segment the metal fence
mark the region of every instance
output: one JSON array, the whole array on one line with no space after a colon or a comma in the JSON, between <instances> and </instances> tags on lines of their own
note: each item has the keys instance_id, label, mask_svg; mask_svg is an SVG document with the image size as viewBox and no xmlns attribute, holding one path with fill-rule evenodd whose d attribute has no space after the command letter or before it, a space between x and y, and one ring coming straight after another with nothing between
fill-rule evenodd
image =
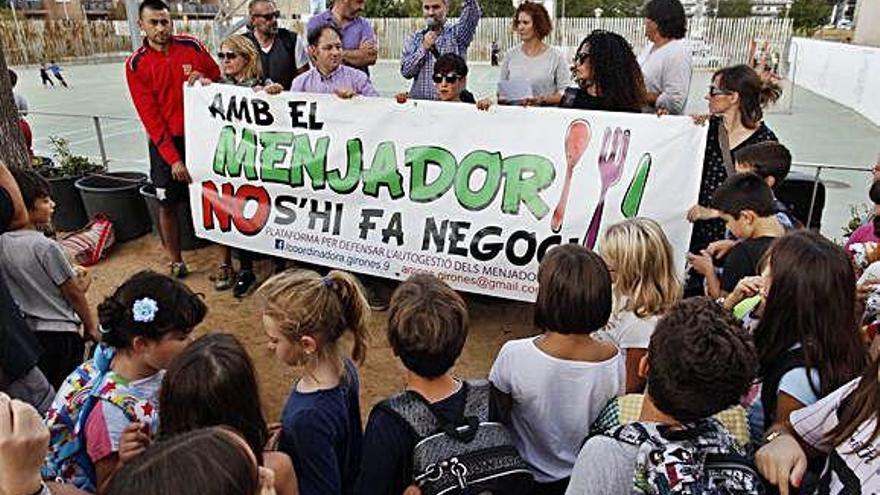
<instances>
[{"instance_id":1,"label":"metal fence","mask_svg":"<svg viewBox=\"0 0 880 495\"><path fill-rule=\"evenodd\" d=\"M711 68L747 62L753 40L761 46L766 41L769 50L782 58L792 34L792 19L750 18L704 18L689 20L688 38L694 55L694 63L697 68ZM638 52L645 44L644 21L640 18L566 18L557 20L549 40L551 44L569 49L576 47L585 36L596 28L615 32L625 37ZM483 18L480 22L468 55L470 61L486 61L490 59L491 43L496 40L503 51L519 43L517 35L511 30L511 20L504 18ZM417 30L424 29L424 20L415 18L370 19L379 40L379 57L387 59L398 59L408 36Z\"/></svg>"},{"instance_id":2,"label":"metal fence","mask_svg":"<svg viewBox=\"0 0 880 495\"><path fill-rule=\"evenodd\" d=\"M8 62L13 65L33 63L53 58L58 59L91 56L131 51L127 21L51 21L21 20L17 21L0 21L0 30ZM785 60L784 54L792 33L792 19L752 18L720 19L703 17L690 19L688 35L697 68L713 68L747 61L753 41L757 41L761 47L766 40L769 50ZM582 38L595 29L603 29L622 34L638 51L645 43L643 20L639 18L564 18L557 21L549 43L569 49L577 46ZM406 40L413 32L424 28L424 20L419 18L381 18L370 19L379 40L379 57L385 59L398 59ZM511 20L506 18L482 18L468 55L471 61L489 61L491 42L497 41L502 50L516 45L519 39L511 29ZM176 32L191 34L201 39L214 51L214 34L217 28L212 20L175 20ZM286 21L287 26L302 33L302 24L297 21Z\"/></svg>"}]
</instances>

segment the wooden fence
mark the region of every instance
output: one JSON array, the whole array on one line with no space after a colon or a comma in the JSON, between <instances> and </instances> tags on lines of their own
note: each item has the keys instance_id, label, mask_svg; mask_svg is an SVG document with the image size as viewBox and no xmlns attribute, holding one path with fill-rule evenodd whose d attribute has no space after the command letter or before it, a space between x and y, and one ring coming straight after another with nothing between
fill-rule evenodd
<instances>
[{"instance_id":1,"label":"wooden fence","mask_svg":"<svg viewBox=\"0 0 880 495\"><path fill-rule=\"evenodd\" d=\"M123 21L50 21L28 20L18 22L0 21L0 33L9 65L37 63L43 60L93 56L131 51L127 23ZM752 41L767 42L770 50L780 55L784 53L792 34L791 19L747 18L735 19L691 18L688 34L694 56L695 66L699 68L723 66L747 61ZM645 44L643 20L639 18L565 18L557 21L549 42L572 53L583 37L596 28L613 31L623 35L638 52ZM379 40L379 57L385 59L398 59L407 38L415 31L424 28L424 20L417 18L384 18L371 20ZM503 51L519 42L512 31L509 18L483 18L480 23L468 55L470 61L489 61L491 41L497 41ZM175 31L191 33L203 40L214 50L214 25L212 21L175 21ZM301 31L302 26L298 23L292 27Z\"/></svg>"}]
</instances>

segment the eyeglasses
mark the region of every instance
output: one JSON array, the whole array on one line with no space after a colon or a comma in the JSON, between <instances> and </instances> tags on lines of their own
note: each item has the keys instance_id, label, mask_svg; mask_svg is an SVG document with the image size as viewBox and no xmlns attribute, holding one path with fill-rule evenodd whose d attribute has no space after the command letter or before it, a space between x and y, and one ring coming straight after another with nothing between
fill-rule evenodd
<instances>
[{"instance_id":1,"label":"eyeglasses","mask_svg":"<svg viewBox=\"0 0 880 495\"><path fill-rule=\"evenodd\" d=\"M219 60L235 60L240 55L234 52L219 52L218 51L217 56Z\"/></svg>"},{"instance_id":2,"label":"eyeglasses","mask_svg":"<svg viewBox=\"0 0 880 495\"><path fill-rule=\"evenodd\" d=\"M709 96L712 97L723 95L729 95L733 93L732 91L726 90L713 85L712 84L709 88Z\"/></svg>"},{"instance_id":3,"label":"eyeglasses","mask_svg":"<svg viewBox=\"0 0 880 495\"><path fill-rule=\"evenodd\" d=\"M265 14L252 14L253 17L258 17L263 19L267 21L271 21L273 20L281 17L281 12L279 11L274 11L276 12L272 12Z\"/></svg>"},{"instance_id":4,"label":"eyeglasses","mask_svg":"<svg viewBox=\"0 0 880 495\"><path fill-rule=\"evenodd\" d=\"M433 82L437 84L444 82L450 83L454 83L458 81L464 77L460 75L455 73L444 74L434 74L432 77Z\"/></svg>"},{"instance_id":5,"label":"eyeglasses","mask_svg":"<svg viewBox=\"0 0 880 495\"><path fill-rule=\"evenodd\" d=\"M578 64L583 64L589 57L590 59L590 53L585 51L586 52L581 52L576 54L574 58L575 63Z\"/></svg>"}]
</instances>

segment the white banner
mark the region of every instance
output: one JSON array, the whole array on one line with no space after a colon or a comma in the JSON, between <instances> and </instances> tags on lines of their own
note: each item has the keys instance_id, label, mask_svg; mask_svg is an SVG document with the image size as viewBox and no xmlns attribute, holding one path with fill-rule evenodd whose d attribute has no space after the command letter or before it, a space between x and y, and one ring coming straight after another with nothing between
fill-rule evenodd
<instances>
[{"instance_id":1,"label":"white banner","mask_svg":"<svg viewBox=\"0 0 880 495\"><path fill-rule=\"evenodd\" d=\"M548 109L497 107L483 113L471 105L419 101L402 104L383 98L357 98L345 101L334 96L294 93L272 96L229 85L185 89L187 164L194 182L189 191L197 235L215 242L262 253L399 280L419 271L434 273L457 289L532 302L537 294L537 264L549 247L570 242L593 245L603 227L636 214L660 221L675 248L679 267L683 267L690 231L684 212L697 200L706 136L706 129L695 126L689 118Z\"/></svg>"}]
</instances>

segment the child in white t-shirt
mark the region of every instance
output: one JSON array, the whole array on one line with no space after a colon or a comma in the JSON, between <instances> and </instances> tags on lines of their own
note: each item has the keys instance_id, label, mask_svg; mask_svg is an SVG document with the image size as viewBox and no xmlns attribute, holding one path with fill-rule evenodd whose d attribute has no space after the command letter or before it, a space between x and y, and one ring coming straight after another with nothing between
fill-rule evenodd
<instances>
[{"instance_id":1,"label":"child in white t-shirt","mask_svg":"<svg viewBox=\"0 0 880 495\"><path fill-rule=\"evenodd\" d=\"M589 427L608 400L623 393L625 385L625 359L614 345L597 341L590 336L608 323L612 304L611 279L607 267L600 257L583 247L575 245L563 245L550 250L540 265L538 273L539 288L535 311L535 326L544 333L536 337L509 341L502 348L492 368L489 378L498 393L501 412L511 427L517 449L532 469L537 485L534 494L564 494L579 450L589 432Z\"/></svg>"}]
</instances>

